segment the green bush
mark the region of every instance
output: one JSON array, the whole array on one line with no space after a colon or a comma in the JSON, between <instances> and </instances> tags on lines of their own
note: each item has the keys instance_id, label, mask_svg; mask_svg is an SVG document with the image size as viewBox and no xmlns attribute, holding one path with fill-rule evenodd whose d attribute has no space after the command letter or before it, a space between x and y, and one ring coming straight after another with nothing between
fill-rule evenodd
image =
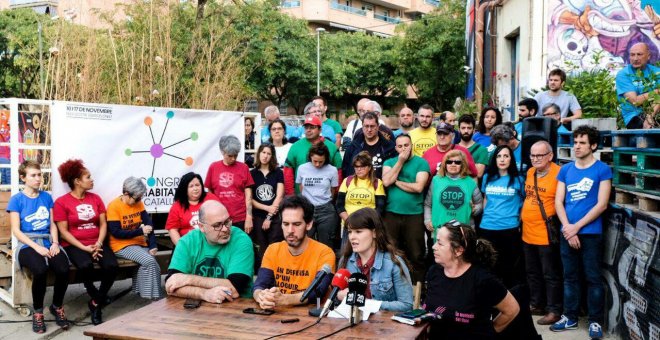
<instances>
[{"instance_id":1,"label":"green bush","mask_svg":"<svg viewBox=\"0 0 660 340\"><path fill-rule=\"evenodd\" d=\"M600 69L589 71L583 71L569 75L563 89L575 95L582 108L583 118L610 118L619 116L619 105L615 88L615 77L606 69Z\"/></svg>"}]
</instances>

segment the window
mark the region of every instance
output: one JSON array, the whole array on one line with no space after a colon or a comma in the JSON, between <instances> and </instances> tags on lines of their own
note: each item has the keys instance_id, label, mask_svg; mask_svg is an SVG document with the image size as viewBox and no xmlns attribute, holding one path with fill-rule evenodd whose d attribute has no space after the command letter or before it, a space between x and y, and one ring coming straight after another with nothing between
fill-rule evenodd
<instances>
[{"instance_id":1,"label":"window","mask_svg":"<svg viewBox=\"0 0 660 340\"><path fill-rule=\"evenodd\" d=\"M288 104L286 100L282 100L279 106L279 110L281 115L287 115L288 111Z\"/></svg>"},{"instance_id":2,"label":"window","mask_svg":"<svg viewBox=\"0 0 660 340\"><path fill-rule=\"evenodd\" d=\"M244 103L244 111L249 112L258 112L258 104L257 100L253 99L249 99L251 100L246 100Z\"/></svg>"},{"instance_id":3,"label":"window","mask_svg":"<svg viewBox=\"0 0 660 340\"><path fill-rule=\"evenodd\" d=\"M373 5L368 3L363 3L362 8L360 9L367 11L373 11Z\"/></svg>"}]
</instances>

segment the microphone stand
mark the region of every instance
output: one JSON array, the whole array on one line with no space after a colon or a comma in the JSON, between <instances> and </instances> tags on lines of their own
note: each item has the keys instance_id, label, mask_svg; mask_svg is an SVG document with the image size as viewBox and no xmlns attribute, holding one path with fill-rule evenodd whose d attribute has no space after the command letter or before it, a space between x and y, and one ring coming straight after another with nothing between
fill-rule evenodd
<instances>
[{"instance_id":1,"label":"microphone stand","mask_svg":"<svg viewBox=\"0 0 660 340\"><path fill-rule=\"evenodd\" d=\"M315 317L319 317L322 311L322 306L321 308L320 302L321 298L320 297L321 293L318 288L315 288L316 302L316 308L313 308L308 311L308 315L311 316Z\"/></svg>"}]
</instances>

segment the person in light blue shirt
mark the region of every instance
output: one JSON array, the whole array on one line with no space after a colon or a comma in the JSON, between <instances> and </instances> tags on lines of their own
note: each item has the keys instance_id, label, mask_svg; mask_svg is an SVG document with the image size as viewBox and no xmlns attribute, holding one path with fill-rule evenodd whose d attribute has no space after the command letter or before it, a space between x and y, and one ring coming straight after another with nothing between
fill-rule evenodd
<instances>
[{"instance_id":1,"label":"person in light blue shirt","mask_svg":"<svg viewBox=\"0 0 660 340\"><path fill-rule=\"evenodd\" d=\"M569 132L570 130L566 128L564 124L561 123L560 109L558 105L551 103L543 107L542 112L542 116L556 120L558 124L557 132L559 133L564 132Z\"/></svg>"},{"instance_id":2,"label":"person in light blue shirt","mask_svg":"<svg viewBox=\"0 0 660 340\"><path fill-rule=\"evenodd\" d=\"M483 177L482 192L484 192L484 211L479 231L480 236L490 241L497 252L498 256L493 271L503 282L506 287L510 288L525 281L523 266L522 248L520 228L520 213L524 198L524 185L517 168L514 153L508 145L500 145L495 150L490 160L487 172Z\"/></svg>"},{"instance_id":3,"label":"person in light blue shirt","mask_svg":"<svg viewBox=\"0 0 660 340\"><path fill-rule=\"evenodd\" d=\"M315 116L319 118L323 122L321 128L321 136L335 144L337 137L335 131L332 126L323 121L323 112L320 106L312 101L307 104L304 109L304 113L306 118L310 116ZM304 126L299 126L296 132L296 137L304 136Z\"/></svg>"},{"instance_id":4,"label":"person in light blue shirt","mask_svg":"<svg viewBox=\"0 0 660 340\"><path fill-rule=\"evenodd\" d=\"M649 99L651 92L659 93L658 89L660 86L660 68L648 63L650 56L649 46L645 43L641 42L631 46L629 53L630 64L626 66L617 73L615 84L617 94L623 119L627 129L646 129L651 128L654 122L652 116L642 117L643 111L642 107ZM659 112L655 107L653 113Z\"/></svg>"},{"instance_id":5,"label":"person in light blue shirt","mask_svg":"<svg viewBox=\"0 0 660 340\"><path fill-rule=\"evenodd\" d=\"M560 252L564 271L564 312L560 320L550 327L550 331L562 331L577 328L580 300L580 278L584 277L587 284L587 300L589 328L589 337L601 339L602 335L601 325L605 316L605 300L604 283L601 274L601 268L603 241L601 216L607 209L611 188L612 171L609 166L598 160L592 155L598 148L599 132L595 127L583 125L573 131L573 149L576 161L563 166L559 171L555 202L558 217L561 222Z\"/></svg>"},{"instance_id":6,"label":"person in light blue shirt","mask_svg":"<svg viewBox=\"0 0 660 340\"><path fill-rule=\"evenodd\" d=\"M369 284L365 293L367 298L381 301L380 310L397 311L407 311L412 309L413 303L413 294L410 274L403 257L402 252L397 249L389 239L381 218L376 210L371 208L362 208L350 214L346 222L348 230L348 241L343 248L339 268L344 267L352 273L361 273L366 276ZM343 300L349 289L345 289L338 294L338 298Z\"/></svg>"},{"instance_id":7,"label":"person in light blue shirt","mask_svg":"<svg viewBox=\"0 0 660 340\"><path fill-rule=\"evenodd\" d=\"M268 143L271 136L269 127L272 122L276 120L280 119L280 112L277 106L271 105L264 109L264 115L266 119L266 124L262 127L261 132L261 143L263 144ZM286 139L291 143L296 142L292 138L298 139L301 135L296 127L291 126L287 124L285 127L286 130L285 135Z\"/></svg>"},{"instance_id":8,"label":"person in light blue shirt","mask_svg":"<svg viewBox=\"0 0 660 340\"><path fill-rule=\"evenodd\" d=\"M490 146L491 142L490 137L490 133L493 128L498 125L502 124L503 119L500 110L494 107L485 107L481 112L479 116L479 122L477 128L478 131L473 135L473 140L478 143L487 148Z\"/></svg>"}]
</instances>

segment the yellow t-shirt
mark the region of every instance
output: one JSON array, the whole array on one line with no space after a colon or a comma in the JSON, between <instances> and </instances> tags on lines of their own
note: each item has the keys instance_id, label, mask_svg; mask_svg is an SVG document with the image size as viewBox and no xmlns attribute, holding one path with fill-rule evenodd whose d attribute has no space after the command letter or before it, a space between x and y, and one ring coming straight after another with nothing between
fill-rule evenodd
<instances>
[{"instance_id":1,"label":"yellow t-shirt","mask_svg":"<svg viewBox=\"0 0 660 340\"><path fill-rule=\"evenodd\" d=\"M346 211L349 215L355 211L365 207L376 208L376 196L386 196L383 183L380 179L376 179L378 184L375 189L373 182L367 179L360 179L354 176L349 186L347 188L347 179L344 179L340 187L339 192L346 193L345 203L344 206Z\"/></svg>"},{"instance_id":2,"label":"yellow t-shirt","mask_svg":"<svg viewBox=\"0 0 660 340\"><path fill-rule=\"evenodd\" d=\"M119 221L123 230L134 230L140 227L142 223L141 214L145 209L143 202L139 202L131 206L121 201L121 197L118 197L109 203L107 210L107 221ZM113 252L116 252L130 245L137 245L146 247L147 245L145 238L142 234L132 238L126 239L116 238L110 234L110 246Z\"/></svg>"},{"instance_id":3,"label":"yellow t-shirt","mask_svg":"<svg viewBox=\"0 0 660 340\"><path fill-rule=\"evenodd\" d=\"M436 131L435 129L431 127L423 131L420 127L414 129L410 132L410 136L412 141L412 149L413 153L417 156L422 157L425 151L437 144Z\"/></svg>"},{"instance_id":4,"label":"yellow t-shirt","mask_svg":"<svg viewBox=\"0 0 660 340\"><path fill-rule=\"evenodd\" d=\"M329 247L321 243L310 238L308 246L303 253L297 256L293 256L289 251L286 241L271 244L267 249L262 260L262 267L273 271L275 278L275 286L278 287L283 294L294 294L304 291L312 282L316 274L327 264L331 266L333 273L335 270L335 254Z\"/></svg>"}]
</instances>

